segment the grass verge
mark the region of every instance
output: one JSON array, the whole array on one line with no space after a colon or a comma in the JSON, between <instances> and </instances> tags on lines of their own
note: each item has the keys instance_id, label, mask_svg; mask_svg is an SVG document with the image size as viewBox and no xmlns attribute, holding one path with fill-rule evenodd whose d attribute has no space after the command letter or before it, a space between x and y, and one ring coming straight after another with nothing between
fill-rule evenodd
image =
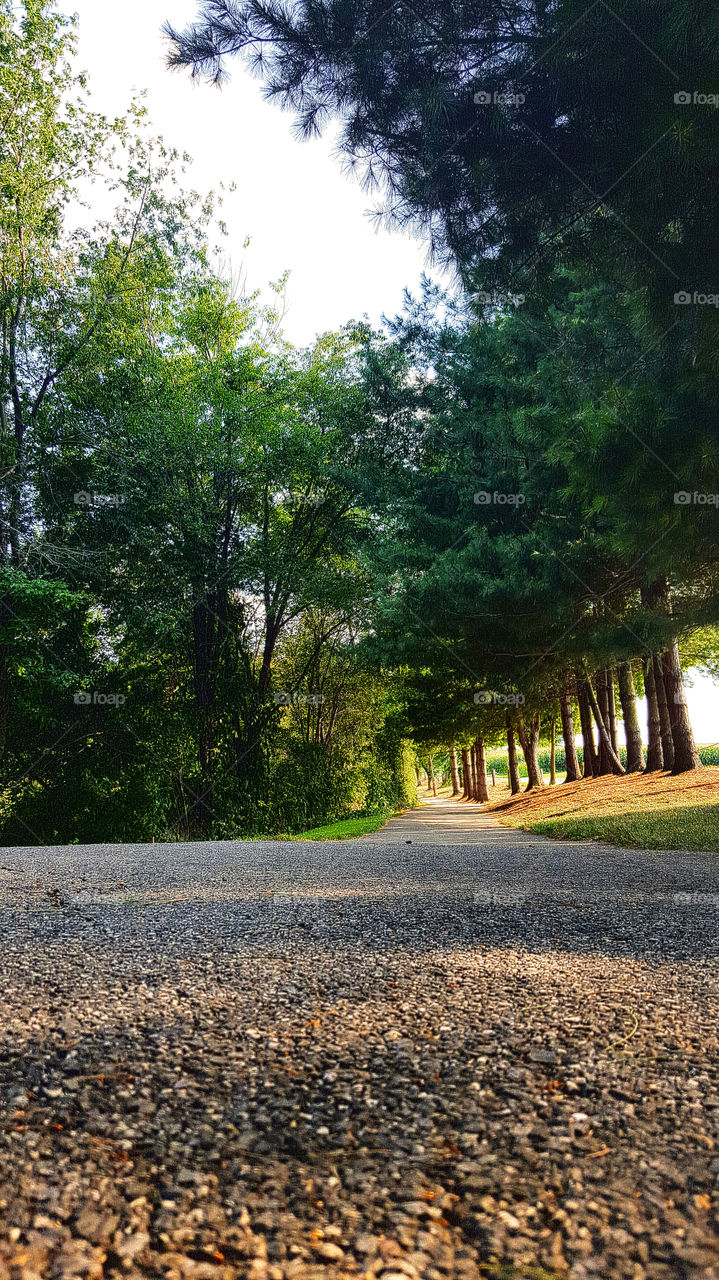
<instances>
[{"instance_id":1,"label":"grass verge","mask_svg":"<svg viewBox=\"0 0 719 1280\"><path fill-rule=\"evenodd\" d=\"M494 790L489 809L507 825L562 839L601 840L623 847L638 848L719 852L719 768L705 768L697 772L674 777L665 773L589 779L510 797L500 798Z\"/></svg>"},{"instance_id":2,"label":"grass verge","mask_svg":"<svg viewBox=\"0 0 719 1280\"><path fill-rule=\"evenodd\" d=\"M348 819L325 826L312 829L302 833L282 838L294 841L340 840L354 838L379 830L392 814L384 813Z\"/></svg>"},{"instance_id":3,"label":"grass verge","mask_svg":"<svg viewBox=\"0 0 719 1280\"><path fill-rule=\"evenodd\" d=\"M680 809L674 812L658 812L578 819L557 818L532 824L527 829L537 833L569 840L600 840L623 847L636 848L719 852L719 806Z\"/></svg>"}]
</instances>

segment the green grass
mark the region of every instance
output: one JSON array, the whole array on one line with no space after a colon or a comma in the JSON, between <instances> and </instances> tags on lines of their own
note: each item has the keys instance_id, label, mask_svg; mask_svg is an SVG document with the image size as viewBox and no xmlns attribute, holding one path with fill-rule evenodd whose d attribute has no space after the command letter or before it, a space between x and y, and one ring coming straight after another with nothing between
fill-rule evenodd
<instances>
[{"instance_id":1,"label":"green grass","mask_svg":"<svg viewBox=\"0 0 719 1280\"><path fill-rule=\"evenodd\" d=\"M524 829L540 834L571 840L599 840L625 847L636 848L719 852L719 806L715 805L673 807L662 810L646 810L616 815L604 814L576 817L555 817L535 822L521 823Z\"/></svg>"},{"instance_id":2,"label":"green grass","mask_svg":"<svg viewBox=\"0 0 719 1280\"><path fill-rule=\"evenodd\" d=\"M353 818L320 827L298 834L281 838L296 841L340 840L354 838L380 829L391 815L386 813Z\"/></svg>"}]
</instances>

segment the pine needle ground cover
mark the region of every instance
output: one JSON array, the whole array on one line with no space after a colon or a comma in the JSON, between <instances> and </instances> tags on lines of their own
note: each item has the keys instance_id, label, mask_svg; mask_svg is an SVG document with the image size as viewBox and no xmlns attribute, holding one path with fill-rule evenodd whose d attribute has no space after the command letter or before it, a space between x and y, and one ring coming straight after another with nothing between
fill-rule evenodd
<instances>
[{"instance_id":1,"label":"pine needle ground cover","mask_svg":"<svg viewBox=\"0 0 719 1280\"><path fill-rule=\"evenodd\" d=\"M490 810L505 824L542 834L567 839L603 840L624 847L676 850L701 850L719 852L719 767L707 767L698 772L674 777L667 773L604 777L563 784L511 798L497 788L490 791Z\"/></svg>"}]
</instances>

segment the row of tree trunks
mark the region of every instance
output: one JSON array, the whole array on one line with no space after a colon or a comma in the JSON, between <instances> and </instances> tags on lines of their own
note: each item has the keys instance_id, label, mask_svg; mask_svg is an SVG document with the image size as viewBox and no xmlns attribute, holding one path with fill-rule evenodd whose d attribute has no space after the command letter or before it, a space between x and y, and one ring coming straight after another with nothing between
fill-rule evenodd
<instances>
[{"instance_id":1,"label":"row of tree trunks","mask_svg":"<svg viewBox=\"0 0 719 1280\"><path fill-rule=\"evenodd\" d=\"M470 748L461 748L462 772L462 798L481 803L486 803L489 799L486 770L486 750L483 738L479 735ZM459 794L460 790L459 776L457 771L456 788L452 794Z\"/></svg>"},{"instance_id":2,"label":"row of tree trunks","mask_svg":"<svg viewBox=\"0 0 719 1280\"><path fill-rule=\"evenodd\" d=\"M626 770L619 761L614 700L615 679L612 669L601 669L596 676L596 696L589 677L578 675L576 687L584 749L584 777L666 769L676 774L701 767L689 717L682 677L677 641L663 653L652 655L644 661L644 679L648 713L648 741L646 762L643 751L631 662L626 661L618 665L616 675L627 743ZM570 696L566 690L560 702L569 782L574 771L574 751ZM595 745L592 718L598 729L599 749Z\"/></svg>"},{"instance_id":3,"label":"row of tree trunks","mask_svg":"<svg viewBox=\"0 0 719 1280\"><path fill-rule=\"evenodd\" d=\"M664 654L653 654L645 660L644 671L648 713L648 742L646 768L648 772L668 770L675 774L700 768L701 764L690 721L682 677L677 643L676 639Z\"/></svg>"},{"instance_id":4,"label":"row of tree trunks","mask_svg":"<svg viewBox=\"0 0 719 1280\"><path fill-rule=\"evenodd\" d=\"M587 681L582 676L577 675L576 685L582 737L583 741L583 777L598 776L599 762L595 747L592 724L592 718L587 689Z\"/></svg>"},{"instance_id":5,"label":"row of tree trunks","mask_svg":"<svg viewBox=\"0 0 719 1280\"><path fill-rule=\"evenodd\" d=\"M437 791L436 780L434 772L433 758L430 753L428 760L429 766L429 784L428 789L431 789L435 798L437 795Z\"/></svg>"},{"instance_id":6,"label":"row of tree trunks","mask_svg":"<svg viewBox=\"0 0 719 1280\"><path fill-rule=\"evenodd\" d=\"M488 802L489 798L486 759L486 747L483 737L479 734L471 747L461 749L463 787L462 798L482 803ZM511 715L507 713L507 739L508 749L509 783L512 795L517 794L521 791L521 785L516 746L515 731ZM537 746L539 734L539 718L535 717L536 723L528 736L525 732L524 726L516 728L521 740L523 733L527 744L525 758L534 751L534 774L541 777L537 756ZM535 781L534 785L543 785L543 780L539 784ZM459 786L455 794L459 794Z\"/></svg>"},{"instance_id":7,"label":"row of tree trunks","mask_svg":"<svg viewBox=\"0 0 719 1280\"><path fill-rule=\"evenodd\" d=\"M683 682L677 641L675 639L663 657L662 666L674 748L674 761L673 770L674 774L701 768L701 762L693 734Z\"/></svg>"},{"instance_id":8,"label":"row of tree trunks","mask_svg":"<svg viewBox=\"0 0 719 1280\"><path fill-rule=\"evenodd\" d=\"M668 770L673 770L675 759L675 753L664 679L662 658L660 654L654 653L653 658L653 670L660 727L663 767Z\"/></svg>"},{"instance_id":9,"label":"row of tree trunks","mask_svg":"<svg viewBox=\"0 0 719 1280\"><path fill-rule=\"evenodd\" d=\"M662 657L661 665L673 750L673 760L671 766L667 764L666 754L664 763L666 768L671 767L674 774L701 768L701 762L693 734L683 682L677 641L675 639Z\"/></svg>"},{"instance_id":10,"label":"row of tree trunks","mask_svg":"<svg viewBox=\"0 0 719 1280\"><path fill-rule=\"evenodd\" d=\"M596 694L588 674L576 673L576 692L583 743L583 777L672 769L674 774L702 767L689 719L676 640L665 653L653 655L644 662L644 680L648 711L648 744L645 762L631 660L623 661L616 668L600 669L596 677ZM522 716L507 712L506 726L509 785L512 796L521 791L516 742L518 736L527 766L528 790L545 786L538 756L540 718L535 713L528 724ZM485 743L479 735L471 748L461 749L463 798L485 803L488 799ZM559 705L562 735L564 742L567 783L579 780L581 773L575 739L571 689L568 681L560 694ZM626 738L626 769L619 758L615 693L618 691ZM550 786L556 783L556 719L551 723ZM450 754L453 795L459 795L461 788L456 749L452 746ZM595 744L594 723L598 731L599 749Z\"/></svg>"},{"instance_id":11,"label":"row of tree trunks","mask_svg":"<svg viewBox=\"0 0 719 1280\"><path fill-rule=\"evenodd\" d=\"M596 695L589 676L577 673L576 688L583 742L583 777L588 777L636 771L644 768L641 738L638 721L631 663L626 661L617 670L617 680L628 745L626 771L620 762L617 732L615 683L615 671L611 668L601 668L596 675ZM567 781L577 780L580 772L574 744L570 693L565 689L562 704L562 721L567 761ZM594 723L597 727L599 744L597 749L594 735Z\"/></svg>"},{"instance_id":12,"label":"row of tree trunks","mask_svg":"<svg viewBox=\"0 0 719 1280\"><path fill-rule=\"evenodd\" d=\"M489 799L486 771L486 759L485 744L482 737L478 736L475 741L474 746L475 760L476 792L475 799L481 803L486 803Z\"/></svg>"},{"instance_id":13,"label":"row of tree trunks","mask_svg":"<svg viewBox=\"0 0 719 1280\"><path fill-rule=\"evenodd\" d=\"M588 701L598 729L600 741L599 774L611 772L618 774L624 774L625 770L612 744L608 724L608 713L605 715L594 692L591 682L588 678L586 685ZM603 688L605 707L607 700L606 677Z\"/></svg>"},{"instance_id":14,"label":"row of tree trunks","mask_svg":"<svg viewBox=\"0 0 719 1280\"><path fill-rule=\"evenodd\" d=\"M650 733L652 720L656 734L656 716L658 712L661 742L662 764L654 767L669 769L675 774L700 768L701 764L691 725L682 677L677 639L674 638L664 653L652 655L652 660L656 706L649 711ZM673 610L669 585L667 579L659 579L642 591L642 603L657 613L671 616ZM657 757L659 753L655 746L653 757Z\"/></svg>"}]
</instances>

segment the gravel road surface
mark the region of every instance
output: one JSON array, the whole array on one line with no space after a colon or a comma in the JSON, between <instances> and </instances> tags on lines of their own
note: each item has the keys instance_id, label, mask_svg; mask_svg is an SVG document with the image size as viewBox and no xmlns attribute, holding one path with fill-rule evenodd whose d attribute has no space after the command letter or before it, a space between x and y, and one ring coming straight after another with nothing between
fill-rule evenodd
<instances>
[{"instance_id":1,"label":"gravel road surface","mask_svg":"<svg viewBox=\"0 0 719 1280\"><path fill-rule=\"evenodd\" d=\"M166 1277L170 1280L310 1280L497 1277L533 1280L717 1280L719 1276L719 981L719 859L709 855L624 851L601 845L558 843L505 828L461 805L440 802L392 822L380 834L344 843L227 843L0 850L0 1280Z\"/></svg>"}]
</instances>

